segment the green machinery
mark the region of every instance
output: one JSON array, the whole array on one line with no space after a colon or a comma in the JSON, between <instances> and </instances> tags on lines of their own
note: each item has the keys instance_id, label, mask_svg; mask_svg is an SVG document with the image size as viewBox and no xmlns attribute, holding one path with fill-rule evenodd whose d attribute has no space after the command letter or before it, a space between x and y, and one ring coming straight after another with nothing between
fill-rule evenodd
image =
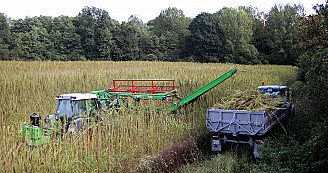
<instances>
[{"instance_id":1,"label":"green machinery","mask_svg":"<svg viewBox=\"0 0 328 173\"><path fill-rule=\"evenodd\" d=\"M174 84L174 80L113 80L113 84L114 88L111 88L107 90L93 91L92 94L96 94L98 97L98 101L104 100L107 104L109 109L119 109L122 104L127 109L131 103L127 101L130 97L134 101L132 106L141 101L145 102L154 101L170 105L171 113L182 107L192 102L205 93L232 76L237 71L237 67L235 67L230 70L224 74L203 87L199 89L183 99L178 95L177 90L179 87ZM151 85L138 85L138 83L145 83L147 82ZM123 82L123 85L119 85L118 82ZM163 84L161 85L156 85L156 82ZM102 103L98 105L103 105Z\"/></svg>"},{"instance_id":2,"label":"green machinery","mask_svg":"<svg viewBox=\"0 0 328 173\"><path fill-rule=\"evenodd\" d=\"M51 115L47 115L44 119L43 128L41 128L41 116L37 113L32 113L29 118L30 118L30 122L28 125L25 121L22 130L22 135L25 139L26 135L28 138L28 146L36 146L41 145L47 142L64 132L71 132L78 131L82 129L83 120L91 121L90 113L95 109L93 105L98 98L98 96L94 94L86 93L71 93L69 94L65 94L57 95L56 98L58 102L55 114Z\"/></svg>"},{"instance_id":3,"label":"green machinery","mask_svg":"<svg viewBox=\"0 0 328 173\"><path fill-rule=\"evenodd\" d=\"M208 91L232 76L237 70L236 66L224 74L186 97L182 99L178 94L179 86L176 86L174 80L165 80L161 79L155 80L150 79L142 80L113 80L113 88L103 90L93 91L89 93L74 93L57 95L56 98L58 102L55 115L47 115L44 119L43 127L41 127L41 116L37 113L32 113L30 116L30 122L29 124L25 122L22 128L22 133L23 137L28 137L28 146L37 146L47 142L53 138L63 133L83 130L86 123L101 121L100 113L104 111L118 111L121 109L133 110L134 109L139 109L141 104L146 103L151 103L157 105L167 105L171 112L174 112L178 109L194 101Z\"/></svg>"}]
</instances>

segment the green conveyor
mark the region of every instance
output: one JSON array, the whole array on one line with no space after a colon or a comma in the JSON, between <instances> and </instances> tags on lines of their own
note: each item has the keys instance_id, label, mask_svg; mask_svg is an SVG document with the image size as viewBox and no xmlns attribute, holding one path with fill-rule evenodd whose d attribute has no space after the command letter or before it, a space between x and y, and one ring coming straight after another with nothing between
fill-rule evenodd
<instances>
[{"instance_id":1,"label":"green conveyor","mask_svg":"<svg viewBox=\"0 0 328 173\"><path fill-rule=\"evenodd\" d=\"M193 93L189 95L188 96L177 103L176 104L172 104L171 109L171 111L174 111L179 108L190 103L202 95L216 86L221 83L225 80L231 77L237 70L237 66L236 66L221 76L209 83L203 87L199 89Z\"/></svg>"}]
</instances>

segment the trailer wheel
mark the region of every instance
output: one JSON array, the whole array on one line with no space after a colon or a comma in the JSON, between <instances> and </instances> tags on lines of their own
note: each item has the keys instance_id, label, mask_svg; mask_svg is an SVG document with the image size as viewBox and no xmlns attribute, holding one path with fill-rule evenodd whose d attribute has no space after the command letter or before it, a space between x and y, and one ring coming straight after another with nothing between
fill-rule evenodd
<instances>
[{"instance_id":1,"label":"trailer wheel","mask_svg":"<svg viewBox=\"0 0 328 173\"><path fill-rule=\"evenodd\" d=\"M295 116L295 109L294 105L292 105L290 113L290 117L292 120Z\"/></svg>"},{"instance_id":2,"label":"trailer wheel","mask_svg":"<svg viewBox=\"0 0 328 173\"><path fill-rule=\"evenodd\" d=\"M214 152L221 152L222 150L222 143L221 139L217 136L212 136L211 141L210 139L211 146L211 150Z\"/></svg>"},{"instance_id":3,"label":"trailer wheel","mask_svg":"<svg viewBox=\"0 0 328 173\"><path fill-rule=\"evenodd\" d=\"M264 146L264 144L263 140L255 140L252 146L253 154L253 155L255 159L259 159L262 158L262 151L261 151Z\"/></svg>"},{"instance_id":4,"label":"trailer wheel","mask_svg":"<svg viewBox=\"0 0 328 173\"><path fill-rule=\"evenodd\" d=\"M294 119L295 115L295 109L294 105L291 105L291 106L288 118L288 125L290 126L291 125L291 121Z\"/></svg>"}]
</instances>

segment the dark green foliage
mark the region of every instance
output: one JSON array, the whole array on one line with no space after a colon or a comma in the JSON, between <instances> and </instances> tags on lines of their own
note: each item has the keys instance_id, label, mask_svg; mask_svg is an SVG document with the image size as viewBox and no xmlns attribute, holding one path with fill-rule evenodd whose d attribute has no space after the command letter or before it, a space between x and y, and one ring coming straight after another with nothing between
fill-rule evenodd
<instances>
[{"instance_id":1,"label":"dark green foliage","mask_svg":"<svg viewBox=\"0 0 328 173\"><path fill-rule=\"evenodd\" d=\"M253 64L258 62L257 58L258 54L257 50L254 46L250 44L253 34L252 25L253 27L253 21L252 16L243 9L239 10L231 8L222 8L218 13L218 18L219 26L222 30L224 35L223 43L224 53L224 61L229 62L243 64Z\"/></svg>"},{"instance_id":2,"label":"dark green foliage","mask_svg":"<svg viewBox=\"0 0 328 173\"><path fill-rule=\"evenodd\" d=\"M222 56L223 48L223 32L219 26L218 21L217 14L201 13L194 18L189 26L190 35L187 40L187 47L188 55L193 57L194 61L205 62L222 62L221 58Z\"/></svg>"},{"instance_id":3,"label":"dark green foliage","mask_svg":"<svg viewBox=\"0 0 328 173\"><path fill-rule=\"evenodd\" d=\"M149 60L174 61L221 62L248 64L266 63L295 65L300 54L299 49L295 45L302 36L297 34L301 26L303 11L301 6L279 5L272 8L268 14L259 11L254 7L224 8L215 13L202 13L191 19L185 16L182 11L174 7L163 9L157 17L146 24L135 15L131 15L127 22L119 23L111 18L107 11L94 7L84 7L76 17L61 16L57 17L43 16L14 20L9 20L4 14L0 14L0 39L1 59L42 60L84 60ZM327 16L326 10L318 10L322 16ZM317 9L326 9L324 5L318 5ZM317 45L318 40L313 39L312 45ZM327 22L323 22L319 25L327 25Z\"/></svg>"},{"instance_id":4,"label":"dark green foliage","mask_svg":"<svg viewBox=\"0 0 328 173\"><path fill-rule=\"evenodd\" d=\"M157 60L161 59L162 55L163 54L159 52L159 39L154 33L149 31L150 30L141 30L139 38L139 52L140 60L149 60L149 61L153 60Z\"/></svg>"},{"instance_id":5,"label":"dark green foliage","mask_svg":"<svg viewBox=\"0 0 328 173\"><path fill-rule=\"evenodd\" d=\"M326 4L318 4L312 8L323 18L322 24L323 28L328 28L328 19L327 21L328 17L328 1L326 1Z\"/></svg>"},{"instance_id":6,"label":"dark green foliage","mask_svg":"<svg viewBox=\"0 0 328 173\"><path fill-rule=\"evenodd\" d=\"M298 18L303 15L303 7L294 5L294 7L288 4L284 6L280 5L274 6L266 17L265 34L265 38L264 42L265 46L263 51L264 54L268 55L268 62L271 64L295 65L297 55L292 46L297 43L297 36L296 34L298 30L300 23Z\"/></svg>"},{"instance_id":7,"label":"dark green foliage","mask_svg":"<svg viewBox=\"0 0 328 173\"><path fill-rule=\"evenodd\" d=\"M43 19L45 17L34 17L32 18L27 18L24 20L13 21L12 24L12 34L15 39L13 42L11 47L16 51L21 52L19 51L23 52L22 56L17 58L20 58L18 59L31 60L42 60L51 59L49 50L53 50L52 45L50 38L45 26L41 23L39 19Z\"/></svg>"},{"instance_id":8,"label":"dark green foliage","mask_svg":"<svg viewBox=\"0 0 328 173\"><path fill-rule=\"evenodd\" d=\"M109 15L107 11L93 7L84 7L81 13L77 16L75 20L75 24L77 32L80 35L80 39L83 52L87 59L94 60L110 60L110 56L112 49L113 45L112 34L111 32L115 26Z\"/></svg>"},{"instance_id":9,"label":"dark green foliage","mask_svg":"<svg viewBox=\"0 0 328 173\"><path fill-rule=\"evenodd\" d=\"M311 105L313 105L312 111L316 113L314 116L323 121L328 118L327 112L328 108L326 104L328 103L328 90L327 92L328 86L328 48L324 48L326 49L321 49L302 55L300 61L301 69L300 67L300 72L306 76L301 76L305 81L307 89L307 96L309 100Z\"/></svg>"},{"instance_id":10,"label":"dark green foliage","mask_svg":"<svg viewBox=\"0 0 328 173\"><path fill-rule=\"evenodd\" d=\"M289 129L289 133L285 134L281 133L267 140L266 141L266 147L262 150L263 154L263 159L261 159L261 164L254 166L254 169L260 169L257 171L264 172L293 172L297 173L302 172L325 172L328 168L328 148L326 147L328 140L328 130L327 125L324 125L325 123L316 122L315 124L304 123L305 119L301 120L302 117L296 117L299 119L293 121L294 125ZM307 133L308 129L311 133ZM300 138L304 138L304 141L300 139ZM308 119L305 117L306 120L310 120Z\"/></svg>"},{"instance_id":11,"label":"dark green foliage","mask_svg":"<svg viewBox=\"0 0 328 173\"><path fill-rule=\"evenodd\" d=\"M54 51L55 53L56 60L72 60L76 58L71 59L72 56L67 56L74 52L78 55L81 51L80 36L76 33L76 29L73 23L73 18L72 18L65 16L61 16L59 17L55 17L53 20L51 27L50 34L49 32L51 43L52 41Z\"/></svg>"},{"instance_id":12,"label":"dark green foliage","mask_svg":"<svg viewBox=\"0 0 328 173\"><path fill-rule=\"evenodd\" d=\"M264 160L256 169L260 168L266 172L327 172L328 166L328 115L327 113L328 109L327 105L328 99L328 57L327 38L328 28L326 24L328 18L327 13L328 9L327 3L315 6L317 15L305 17L301 19L302 24L299 37L299 42L295 47L298 51L300 55L299 64L299 81L293 84L295 94L294 99L296 102L296 115L288 129L289 134L279 134L269 140L264 151Z\"/></svg>"},{"instance_id":13,"label":"dark green foliage","mask_svg":"<svg viewBox=\"0 0 328 173\"><path fill-rule=\"evenodd\" d=\"M133 25L139 29L143 29L146 28L146 24L140 19L135 15L131 15L128 19L127 23Z\"/></svg>"},{"instance_id":14,"label":"dark green foliage","mask_svg":"<svg viewBox=\"0 0 328 173\"><path fill-rule=\"evenodd\" d=\"M8 49L11 41L12 41L10 30L9 23L7 20L7 17L2 13L0 13L0 51L4 49Z\"/></svg>"},{"instance_id":15,"label":"dark green foliage","mask_svg":"<svg viewBox=\"0 0 328 173\"><path fill-rule=\"evenodd\" d=\"M9 23L6 16L2 13L0 13L0 60L13 60L11 56L12 56L12 52L13 51L9 50L12 40Z\"/></svg>"},{"instance_id":16,"label":"dark green foliage","mask_svg":"<svg viewBox=\"0 0 328 173\"><path fill-rule=\"evenodd\" d=\"M265 41L266 39L265 28L266 30L264 15L265 17L265 13L263 11L259 11L257 8L249 7L238 7L245 10L245 12L246 12L252 16L253 22L253 36L251 40L251 45L253 45L255 47L259 54L258 55L258 59L259 63L267 64L268 62L269 56L264 53L269 52L269 48Z\"/></svg>"},{"instance_id":17,"label":"dark green foliage","mask_svg":"<svg viewBox=\"0 0 328 173\"><path fill-rule=\"evenodd\" d=\"M299 61L299 79L306 83L307 92L307 96L314 106L312 111L316 113L316 118L317 116L320 120L324 120L328 117L327 113L328 109L326 105L328 98L328 90L327 92L328 84L328 30L328 26L324 24L328 21L328 16L326 15L328 11L328 7L327 3L319 5L315 8L318 14L314 16L310 16L307 18L303 18L303 24L302 29L300 32L302 35L299 44L295 46L298 48L301 55Z\"/></svg>"},{"instance_id":18,"label":"dark green foliage","mask_svg":"<svg viewBox=\"0 0 328 173\"><path fill-rule=\"evenodd\" d=\"M114 36L115 44L116 45L112 53L112 60L118 61L122 61L137 60L139 51L138 48L138 30L137 26L129 23L122 23L119 27L117 31Z\"/></svg>"},{"instance_id":19,"label":"dark green foliage","mask_svg":"<svg viewBox=\"0 0 328 173\"><path fill-rule=\"evenodd\" d=\"M156 35L159 37L164 34L168 32L174 32L178 34L179 36L183 36L188 34L188 29L187 31L188 25L189 25L191 20L184 15L182 10L178 10L177 8L173 7L174 8L169 8L162 10L159 16L149 22L148 25L149 26L151 31Z\"/></svg>"},{"instance_id":20,"label":"dark green foliage","mask_svg":"<svg viewBox=\"0 0 328 173\"><path fill-rule=\"evenodd\" d=\"M162 10L159 16L152 20L148 22L149 30L155 34L159 38L160 46L158 50L162 55L158 60L171 61L179 61L180 57L183 53L183 50L186 37L189 35L188 27L191 21L191 20L184 15L182 10L178 10L177 8L173 7L174 8L169 8Z\"/></svg>"}]
</instances>

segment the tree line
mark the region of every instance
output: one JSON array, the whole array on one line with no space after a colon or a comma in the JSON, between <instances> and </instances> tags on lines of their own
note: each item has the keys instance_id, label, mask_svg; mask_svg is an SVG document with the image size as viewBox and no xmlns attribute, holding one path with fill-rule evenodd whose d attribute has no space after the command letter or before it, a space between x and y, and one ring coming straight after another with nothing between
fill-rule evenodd
<instances>
[{"instance_id":1,"label":"tree line","mask_svg":"<svg viewBox=\"0 0 328 173\"><path fill-rule=\"evenodd\" d=\"M294 48L299 38L298 32L301 22L299 18L304 16L304 8L299 5L276 5L267 13L261 12L256 7L223 8L215 13L202 13L193 18L186 17L181 10L174 7L162 10L156 18L146 23L133 14L127 21L121 23L111 18L106 10L94 7L86 7L75 17L62 16L56 17L46 16L28 17L24 19L12 20L4 14L0 12L0 60L106 60L121 61L138 60L216 62L248 64L266 63L295 65L298 56Z\"/></svg>"}]
</instances>

